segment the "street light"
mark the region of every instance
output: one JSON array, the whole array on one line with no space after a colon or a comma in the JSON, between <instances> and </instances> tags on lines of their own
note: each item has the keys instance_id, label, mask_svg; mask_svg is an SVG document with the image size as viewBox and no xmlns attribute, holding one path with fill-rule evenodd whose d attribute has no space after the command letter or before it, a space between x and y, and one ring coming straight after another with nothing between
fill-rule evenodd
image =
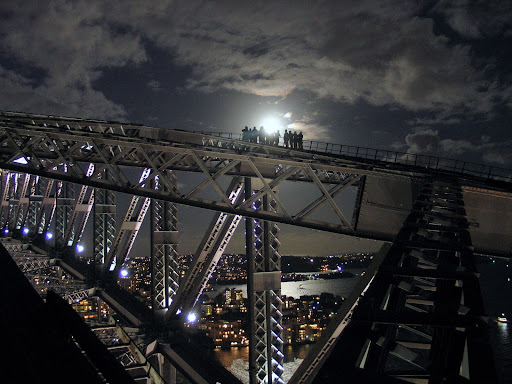
<instances>
[{"instance_id":1,"label":"street light","mask_svg":"<svg viewBox=\"0 0 512 384\"><path fill-rule=\"evenodd\" d=\"M22 230L22 234L24 235L28 235L29 231L29 228L27 227L23 227Z\"/></svg>"},{"instance_id":2,"label":"street light","mask_svg":"<svg viewBox=\"0 0 512 384\"><path fill-rule=\"evenodd\" d=\"M83 253L85 248L83 245L79 244L76 247L76 251L79 253Z\"/></svg>"}]
</instances>

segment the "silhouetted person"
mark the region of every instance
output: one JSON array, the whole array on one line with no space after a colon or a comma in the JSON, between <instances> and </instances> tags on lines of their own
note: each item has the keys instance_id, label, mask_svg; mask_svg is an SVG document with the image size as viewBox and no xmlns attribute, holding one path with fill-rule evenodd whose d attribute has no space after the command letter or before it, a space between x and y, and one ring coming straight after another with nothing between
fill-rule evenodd
<instances>
[{"instance_id":1,"label":"silhouetted person","mask_svg":"<svg viewBox=\"0 0 512 384\"><path fill-rule=\"evenodd\" d=\"M303 150L303 136L302 132L298 132L300 133L297 136L297 143L298 149Z\"/></svg>"},{"instance_id":2,"label":"silhouetted person","mask_svg":"<svg viewBox=\"0 0 512 384\"><path fill-rule=\"evenodd\" d=\"M259 142L260 144L264 144L265 137L265 133L264 128L265 127L261 126L259 132Z\"/></svg>"},{"instance_id":3,"label":"silhouetted person","mask_svg":"<svg viewBox=\"0 0 512 384\"><path fill-rule=\"evenodd\" d=\"M287 130L285 130L283 137L284 143L284 145L287 149L289 146L289 141L290 139L289 134Z\"/></svg>"},{"instance_id":4,"label":"silhouetted person","mask_svg":"<svg viewBox=\"0 0 512 384\"><path fill-rule=\"evenodd\" d=\"M279 141L280 137L281 137L280 132L281 131L277 130L274 135L274 145L277 146L279 145Z\"/></svg>"},{"instance_id":5,"label":"silhouetted person","mask_svg":"<svg viewBox=\"0 0 512 384\"><path fill-rule=\"evenodd\" d=\"M297 133L294 131L291 135L291 147L295 149L297 148Z\"/></svg>"},{"instance_id":6,"label":"silhouetted person","mask_svg":"<svg viewBox=\"0 0 512 384\"><path fill-rule=\"evenodd\" d=\"M256 143L257 143L258 132L256 128L255 126L251 132L251 142Z\"/></svg>"},{"instance_id":7,"label":"silhouetted person","mask_svg":"<svg viewBox=\"0 0 512 384\"><path fill-rule=\"evenodd\" d=\"M245 126L245 127L242 131L242 140L245 141L249 141L249 130L247 126Z\"/></svg>"}]
</instances>

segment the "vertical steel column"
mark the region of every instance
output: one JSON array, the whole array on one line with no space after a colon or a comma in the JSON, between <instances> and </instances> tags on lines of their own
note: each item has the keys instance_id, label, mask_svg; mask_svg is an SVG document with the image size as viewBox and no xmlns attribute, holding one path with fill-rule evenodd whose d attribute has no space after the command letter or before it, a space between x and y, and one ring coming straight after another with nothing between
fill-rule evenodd
<instances>
[{"instance_id":1,"label":"vertical steel column","mask_svg":"<svg viewBox=\"0 0 512 384\"><path fill-rule=\"evenodd\" d=\"M283 366L282 314L281 287L281 257L279 253L279 242L278 237L279 229L275 223L261 220L253 220L252 237L247 236L247 240L252 239L247 246L248 254L253 256L247 262L253 269L251 285L252 289L248 287L249 307L254 309L250 320L254 329L254 333L250 335L253 343L250 347L251 353L250 369L256 369L251 378L252 383L271 384L284 382L282 378ZM262 198L254 201L252 206L254 210L261 210L275 212L277 204L269 194L265 194ZM263 185L252 185L253 190L261 189ZM254 180L259 183L259 178Z\"/></svg>"},{"instance_id":2,"label":"vertical steel column","mask_svg":"<svg viewBox=\"0 0 512 384\"><path fill-rule=\"evenodd\" d=\"M18 188L18 207L15 216L15 221L14 219L16 229L20 229L23 227L26 216L26 213L28 210L30 199L27 195L27 190L28 192L31 179L32 178L30 174L23 174L23 181L21 187L22 188Z\"/></svg>"},{"instance_id":3,"label":"vertical steel column","mask_svg":"<svg viewBox=\"0 0 512 384\"><path fill-rule=\"evenodd\" d=\"M69 182L58 181L58 187L57 187L60 192L57 196L56 207L55 241L58 248L63 248L66 246L65 239L66 230L68 228L73 211L72 205L75 195L75 185Z\"/></svg>"},{"instance_id":4,"label":"vertical steel column","mask_svg":"<svg viewBox=\"0 0 512 384\"><path fill-rule=\"evenodd\" d=\"M48 180L38 176L34 176L31 181L30 188L29 200L27 209L25 213L25 218L23 224L25 226L29 229L31 237L37 236L37 229L38 224L36 220L42 205L43 195L41 191L45 189Z\"/></svg>"},{"instance_id":5,"label":"vertical steel column","mask_svg":"<svg viewBox=\"0 0 512 384\"><path fill-rule=\"evenodd\" d=\"M0 225L3 230L8 230L9 226L9 210L10 202L9 202L11 194L12 184L11 180L13 174L10 172L2 170L2 190L0 212Z\"/></svg>"},{"instance_id":6,"label":"vertical steel column","mask_svg":"<svg viewBox=\"0 0 512 384\"><path fill-rule=\"evenodd\" d=\"M94 203L93 207L94 211L93 230L94 235L93 239L94 243L94 258L96 263L102 266L103 265L112 245L115 234L116 212L116 194L112 191L104 189L95 189L94 194ZM108 178L108 172L106 169L101 176L106 179Z\"/></svg>"},{"instance_id":7,"label":"vertical steel column","mask_svg":"<svg viewBox=\"0 0 512 384\"><path fill-rule=\"evenodd\" d=\"M247 282L248 304L248 308L249 330L248 334L249 344L249 384L256 384L256 371L257 373L255 346L255 308L254 279L254 257L253 234L253 219L246 216L245 221L246 249L247 267ZM247 176L244 180L244 196L246 201L250 199L253 192L251 178Z\"/></svg>"},{"instance_id":8,"label":"vertical steel column","mask_svg":"<svg viewBox=\"0 0 512 384\"><path fill-rule=\"evenodd\" d=\"M114 271L114 276L118 273L130 253L134 243L150 205L151 199L133 195L128 207L123 221L117 231L111 248L105 260L105 264L109 271ZM146 185L145 181L149 176L151 172L151 168L144 168L139 179L139 184L143 187Z\"/></svg>"},{"instance_id":9,"label":"vertical steel column","mask_svg":"<svg viewBox=\"0 0 512 384\"><path fill-rule=\"evenodd\" d=\"M179 286L180 277L177 253L178 234L177 229L177 208L176 204L170 202L153 199L151 202L151 258L152 272L151 276L152 290L152 304L155 320L159 321L163 321L164 316L168 309ZM167 184L162 182L157 175L153 180L153 187L157 190L164 190L168 189ZM164 175L176 190L177 180L175 172L167 171Z\"/></svg>"},{"instance_id":10,"label":"vertical steel column","mask_svg":"<svg viewBox=\"0 0 512 384\"><path fill-rule=\"evenodd\" d=\"M242 217L238 215L231 215L218 212L213 218L195 254L185 275L180 282L180 286L169 309L168 317L173 317L179 309L187 313L193 309L202 294L222 255L234 233ZM233 204L243 201L244 197L243 194L244 184L241 178L235 177L230 184L227 190L230 202Z\"/></svg>"},{"instance_id":11,"label":"vertical steel column","mask_svg":"<svg viewBox=\"0 0 512 384\"><path fill-rule=\"evenodd\" d=\"M7 228L11 230L16 229L16 220L18 209L19 196L21 188L20 183L23 180L20 180L22 174L16 172L14 173L10 173L11 178L9 196L8 195L7 218Z\"/></svg>"},{"instance_id":12,"label":"vertical steel column","mask_svg":"<svg viewBox=\"0 0 512 384\"><path fill-rule=\"evenodd\" d=\"M69 247L75 247L80 239L83 233L93 205L94 197L94 189L87 187L89 186L81 185L79 194L76 199L72 214L67 227L64 240L66 245ZM94 171L95 167L93 163L90 163L87 170L86 175L87 177L91 177ZM83 203L87 200L87 203Z\"/></svg>"}]
</instances>

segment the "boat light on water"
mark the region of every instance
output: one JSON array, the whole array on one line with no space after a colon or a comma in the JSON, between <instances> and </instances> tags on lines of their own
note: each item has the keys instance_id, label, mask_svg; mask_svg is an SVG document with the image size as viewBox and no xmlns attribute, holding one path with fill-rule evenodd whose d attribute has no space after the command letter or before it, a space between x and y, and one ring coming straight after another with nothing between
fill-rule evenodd
<instances>
[{"instance_id":1,"label":"boat light on water","mask_svg":"<svg viewBox=\"0 0 512 384\"><path fill-rule=\"evenodd\" d=\"M502 313L501 316L498 316L497 321L501 323L508 323L508 319L506 318L504 313Z\"/></svg>"}]
</instances>

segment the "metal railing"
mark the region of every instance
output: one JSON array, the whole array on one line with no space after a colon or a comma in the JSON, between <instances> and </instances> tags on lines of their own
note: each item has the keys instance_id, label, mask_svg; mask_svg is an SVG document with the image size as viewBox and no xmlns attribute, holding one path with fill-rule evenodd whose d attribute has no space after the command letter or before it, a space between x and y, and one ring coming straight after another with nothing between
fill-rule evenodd
<instances>
[{"instance_id":1,"label":"metal railing","mask_svg":"<svg viewBox=\"0 0 512 384\"><path fill-rule=\"evenodd\" d=\"M303 150L306 151L367 160L378 161L433 170L443 171L512 183L512 170L505 168L453 159L444 158L430 155L414 154L404 152L384 150L364 147L324 142L308 140L303 140ZM222 132L193 131L197 133L234 140L241 140L242 133ZM279 147L283 148L281 144Z\"/></svg>"}]
</instances>

